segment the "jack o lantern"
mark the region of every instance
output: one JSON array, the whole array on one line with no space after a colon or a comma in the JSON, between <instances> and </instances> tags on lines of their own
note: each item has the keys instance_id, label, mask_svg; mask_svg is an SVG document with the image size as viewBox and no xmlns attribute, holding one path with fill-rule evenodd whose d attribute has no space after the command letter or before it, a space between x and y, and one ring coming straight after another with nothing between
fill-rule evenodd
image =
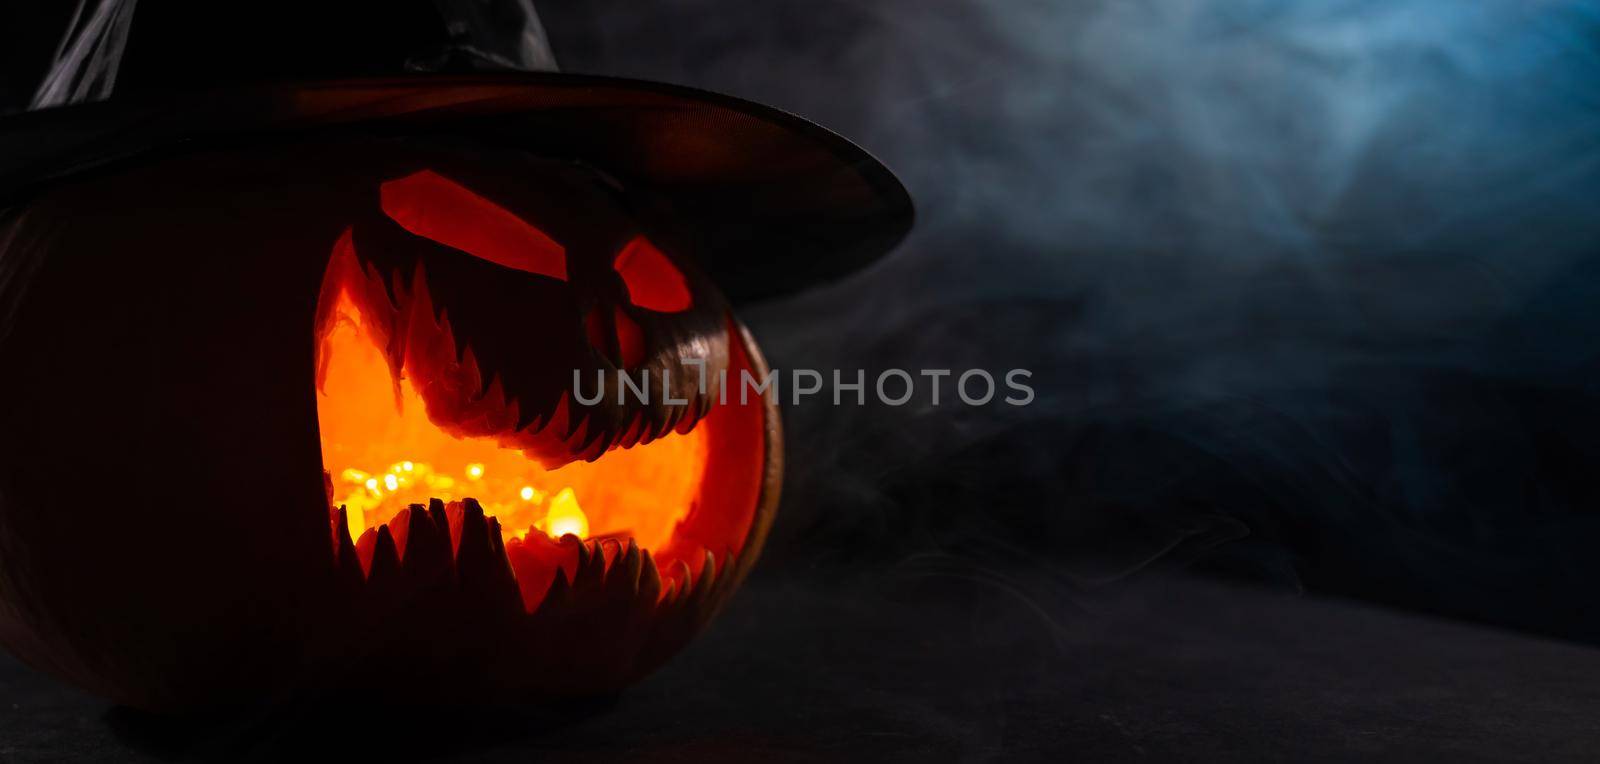
<instances>
[{"instance_id":1,"label":"jack o lantern","mask_svg":"<svg viewBox=\"0 0 1600 764\"><path fill-rule=\"evenodd\" d=\"M305 692L350 691L436 702L523 699L616 691L685 645L729 597L756 558L776 508L782 457L778 410L764 395L739 398L736 384L767 369L732 305L841 273L887 249L909 226L910 203L884 168L838 137L777 111L697 91L620 80L531 74L261 86L165 100L113 101L17 116L0 129L0 560L0 642L31 663L120 702L159 710L259 701Z\"/></svg>"}]
</instances>

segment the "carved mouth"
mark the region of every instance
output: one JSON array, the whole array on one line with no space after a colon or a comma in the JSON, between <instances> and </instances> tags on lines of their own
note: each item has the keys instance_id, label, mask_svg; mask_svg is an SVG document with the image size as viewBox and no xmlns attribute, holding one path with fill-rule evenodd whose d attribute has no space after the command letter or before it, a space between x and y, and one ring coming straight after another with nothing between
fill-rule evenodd
<instances>
[{"instance_id":1,"label":"carved mouth","mask_svg":"<svg viewBox=\"0 0 1600 764\"><path fill-rule=\"evenodd\" d=\"M430 293L422 260L408 273L387 273L356 256L348 233L335 248L321 292L317 321L318 417L328 484L335 552L351 585L365 592L394 587L384 582L449 577L459 585L472 580L481 592L461 599L533 616L608 592L634 603L620 612L674 612L731 570L750 533L762 486L764 409L761 404L714 406L709 398L684 391L685 404L669 408L579 407L565 387L572 372L558 363L540 380L508 379L476 351L471 337L457 337L448 313ZM730 318L725 329L732 373L751 366L740 331ZM538 334L524 338L528 354L541 353Z\"/></svg>"}]
</instances>

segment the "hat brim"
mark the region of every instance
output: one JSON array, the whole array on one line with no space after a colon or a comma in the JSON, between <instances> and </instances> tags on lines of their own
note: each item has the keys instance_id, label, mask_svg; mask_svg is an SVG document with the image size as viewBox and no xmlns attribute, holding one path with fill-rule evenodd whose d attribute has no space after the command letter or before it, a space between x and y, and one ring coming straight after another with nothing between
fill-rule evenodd
<instances>
[{"instance_id":1,"label":"hat brim","mask_svg":"<svg viewBox=\"0 0 1600 764\"><path fill-rule=\"evenodd\" d=\"M552 73L437 75L305 83L261 84L225 90L108 101L19 114L0 120L0 192L8 201L48 183L113 163L144 158L216 140L248 139L298 131L373 129L387 133L448 133L578 159L668 196L706 243L700 264L735 303L790 293L844 276L888 253L909 231L915 214L907 191L882 163L843 137L796 116L748 101L685 87L636 80Z\"/></svg>"}]
</instances>

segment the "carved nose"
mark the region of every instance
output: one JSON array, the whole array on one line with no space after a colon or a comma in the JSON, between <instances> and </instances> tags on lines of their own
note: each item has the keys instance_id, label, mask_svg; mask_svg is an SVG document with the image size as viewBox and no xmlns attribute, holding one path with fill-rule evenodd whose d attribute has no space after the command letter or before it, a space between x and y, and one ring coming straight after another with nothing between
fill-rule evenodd
<instances>
[{"instance_id":1,"label":"carved nose","mask_svg":"<svg viewBox=\"0 0 1600 764\"><path fill-rule=\"evenodd\" d=\"M613 267L623 281L629 301L635 306L656 312L673 313L685 311L692 307L693 300L685 277L666 255L644 236L639 235L630 240L621 250L613 261Z\"/></svg>"}]
</instances>

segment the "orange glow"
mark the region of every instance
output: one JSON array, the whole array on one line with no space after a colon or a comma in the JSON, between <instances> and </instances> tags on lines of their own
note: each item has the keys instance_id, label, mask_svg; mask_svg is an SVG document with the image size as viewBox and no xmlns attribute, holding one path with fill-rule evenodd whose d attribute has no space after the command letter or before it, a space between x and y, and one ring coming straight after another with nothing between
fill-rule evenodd
<instances>
[{"instance_id":1,"label":"orange glow","mask_svg":"<svg viewBox=\"0 0 1600 764\"><path fill-rule=\"evenodd\" d=\"M388 520L411 503L426 504L431 497L447 501L476 498L487 514L498 518L505 538L524 538L532 531L557 538L569 532L580 537L633 537L642 548L663 548L695 504L708 459L708 428L698 427L687 434L670 434L648 444L610 451L595 462L579 462L548 471L515 449L503 448L492 438L456 438L430 422L424 402L404 369L397 389L385 358L349 295L341 290L321 352L327 364L318 396L318 414L324 464L332 483L334 506L346 505L352 539Z\"/></svg>"},{"instance_id":2,"label":"orange glow","mask_svg":"<svg viewBox=\"0 0 1600 764\"><path fill-rule=\"evenodd\" d=\"M453 181L428 169L402 178L382 183L381 204L384 211L393 220L410 232L503 266L563 280L567 279L565 249L541 231L502 207Z\"/></svg>"}]
</instances>

